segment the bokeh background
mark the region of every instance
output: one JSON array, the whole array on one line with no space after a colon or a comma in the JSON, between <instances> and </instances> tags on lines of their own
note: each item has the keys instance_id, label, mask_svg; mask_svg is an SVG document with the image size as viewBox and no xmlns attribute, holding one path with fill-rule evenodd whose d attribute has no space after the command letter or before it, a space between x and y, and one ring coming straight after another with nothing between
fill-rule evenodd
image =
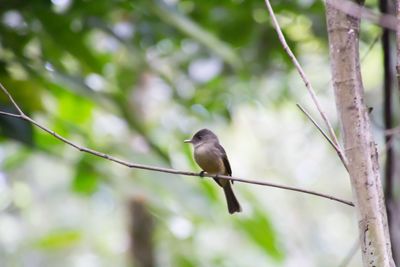
<instances>
[{"instance_id":1,"label":"bokeh background","mask_svg":"<svg viewBox=\"0 0 400 267\"><path fill-rule=\"evenodd\" d=\"M199 129L207 127L217 133L228 154L235 176L296 186L352 200L349 179L335 152L295 105L299 102L321 123L302 81L277 39L263 1L245 0L200 1L186 0L52 0L0 1L0 81L11 93L24 111L44 125L79 144L132 162L200 172L193 160L191 148L182 142ZM173 267L210 266L286 266L339 266L351 251L358 237L357 222L354 209L345 205L317 197L255 185L235 183L234 188L243 208L242 214L228 215L222 190L211 180L130 169L78 151L25 122L2 116L0 120L0 265L8 267L74 266L78 267L135 266L131 231L141 231L141 226L133 223L132 201L142 203L153 221L152 238L155 266ZM340 136L330 79L329 55L323 1L312 0L280 1L271 2L288 42L306 71L328 116ZM379 151L383 151L381 112L381 52L379 27L363 22L360 47L367 105L374 107L371 117ZM1 110L15 111L2 93L0 99ZM360 254L356 253L348 266L361 266Z\"/></svg>"}]
</instances>

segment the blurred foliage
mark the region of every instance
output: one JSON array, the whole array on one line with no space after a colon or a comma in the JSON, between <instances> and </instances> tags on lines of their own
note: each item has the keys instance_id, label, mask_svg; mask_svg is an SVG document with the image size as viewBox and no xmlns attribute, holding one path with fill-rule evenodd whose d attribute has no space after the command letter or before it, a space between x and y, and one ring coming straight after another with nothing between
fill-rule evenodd
<instances>
[{"instance_id":1,"label":"blurred foliage","mask_svg":"<svg viewBox=\"0 0 400 267\"><path fill-rule=\"evenodd\" d=\"M253 213L251 218L245 218L239 221L238 225L255 243L259 245L261 249L265 251L266 254L268 254L277 260L282 260L284 255L282 251L278 246L274 230L268 217L264 213L261 209L256 209ZM260 229L262 229L263 233L264 234L260 234ZM256 201L253 203L257 203Z\"/></svg>"},{"instance_id":2,"label":"blurred foliage","mask_svg":"<svg viewBox=\"0 0 400 267\"><path fill-rule=\"evenodd\" d=\"M88 0L82 1L64 0L0 1L0 82L7 88L24 110L60 134L81 144L134 162L197 169L191 158L191 150L180 142L201 127L229 127L244 103L275 108L284 107L287 100L300 95L289 76L293 68L282 48L270 23L263 1L247 0L200 1L182 0ZM157 219L156 256L160 266L282 266L290 260L270 215L261 208L260 199L247 197L254 207L243 217L228 217L219 188L210 181L193 180L156 173L129 171L110 162L80 153L23 121L0 116L0 131L3 143L0 182L0 202L0 227L10 227L19 233L9 238L0 239L0 257L5 266L128 266L126 254L127 248L124 202L131 195L145 195L151 209ZM323 2L311 0L288 1L272 1L289 43L294 52L327 53ZM5 95L0 94L0 109L6 111L13 111ZM257 257L259 263L249 262L241 253ZM266 83L265 76L275 77ZM371 40L371 34L366 34L365 40ZM24 244L27 239L34 245ZM22 185L13 189L16 182ZM22 262L36 262L27 265Z\"/></svg>"},{"instance_id":3,"label":"blurred foliage","mask_svg":"<svg viewBox=\"0 0 400 267\"><path fill-rule=\"evenodd\" d=\"M83 156L76 166L76 173L72 185L74 191L84 194L91 194L98 189L98 183L101 176L99 172L95 170L95 166L94 161L92 156Z\"/></svg>"},{"instance_id":4,"label":"blurred foliage","mask_svg":"<svg viewBox=\"0 0 400 267\"><path fill-rule=\"evenodd\" d=\"M40 240L37 241L37 246L42 249L51 249L49 250L58 249L63 249L74 246L80 240L81 236L80 232L78 231L64 230L56 230L58 231L54 231L47 236L43 236Z\"/></svg>"}]
</instances>

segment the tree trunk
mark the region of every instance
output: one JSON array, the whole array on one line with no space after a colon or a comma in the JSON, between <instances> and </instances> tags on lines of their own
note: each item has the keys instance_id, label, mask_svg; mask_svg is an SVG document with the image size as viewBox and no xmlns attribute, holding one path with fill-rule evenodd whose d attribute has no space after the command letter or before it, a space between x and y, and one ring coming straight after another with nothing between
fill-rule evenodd
<instances>
[{"instance_id":1,"label":"tree trunk","mask_svg":"<svg viewBox=\"0 0 400 267\"><path fill-rule=\"evenodd\" d=\"M384 193L391 241L393 258L396 264L399 260L400 236L399 228L398 226L400 222L397 210L396 198L394 194L395 182L395 150L393 144L394 136L391 134L384 134L384 138L386 149L386 153L384 169ZM394 88L394 69L392 57L393 48L391 40L392 32L388 29L382 28L382 46L384 71L383 82L383 117L385 133L387 133L391 131L393 127L393 108L392 101ZM379 5L381 13L386 14L393 14L394 6L390 0L380 0Z\"/></svg>"},{"instance_id":2,"label":"tree trunk","mask_svg":"<svg viewBox=\"0 0 400 267\"><path fill-rule=\"evenodd\" d=\"M140 267L155 267L153 234L154 230L154 222L153 217L150 213L146 202L143 198L139 197L135 197L130 201L129 206L131 224L130 227L130 242L131 240L130 249L130 257L132 264L131 266Z\"/></svg>"},{"instance_id":3,"label":"tree trunk","mask_svg":"<svg viewBox=\"0 0 400 267\"><path fill-rule=\"evenodd\" d=\"M396 3L396 16L398 21L397 26L396 34L397 52L397 60L396 64L397 76L398 86L398 90L400 90L400 22L399 24L400 18L400 0L397 0Z\"/></svg>"},{"instance_id":4,"label":"tree trunk","mask_svg":"<svg viewBox=\"0 0 400 267\"><path fill-rule=\"evenodd\" d=\"M359 54L359 33L360 19L344 14L329 4L331 0L327 0L326 12L330 49L331 64L336 103L343 134L345 154L347 158L352 187L359 221L359 235L364 266L389 267L394 265L391 252L391 247L385 207L375 144L371 131L368 113L363 100L364 92L360 71Z\"/></svg>"},{"instance_id":5,"label":"tree trunk","mask_svg":"<svg viewBox=\"0 0 400 267\"><path fill-rule=\"evenodd\" d=\"M391 214L389 224L392 243L392 251L396 264L400 265L400 216L399 214L400 200L398 196L393 195L393 190L398 186L400 182L397 176L396 180L396 172L398 173L400 170L398 165L399 159L399 154L393 146L393 153L395 153L393 156L393 167L392 165L393 176L392 201L388 201L388 209ZM398 20L396 31L396 46L397 50L396 65L396 74L397 80L398 90L400 90L400 0L396 0L395 3L395 8L389 9L387 10L395 10L395 13ZM389 139L393 142L395 136L396 132L390 131L390 135L386 136L391 138ZM390 144L391 146L394 144Z\"/></svg>"}]
</instances>

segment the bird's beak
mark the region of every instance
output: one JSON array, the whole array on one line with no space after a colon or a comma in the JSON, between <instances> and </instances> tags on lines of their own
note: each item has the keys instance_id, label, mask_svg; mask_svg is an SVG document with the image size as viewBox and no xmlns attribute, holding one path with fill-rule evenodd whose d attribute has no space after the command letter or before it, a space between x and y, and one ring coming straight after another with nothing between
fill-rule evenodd
<instances>
[{"instance_id":1,"label":"bird's beak","mask_svg":"<svg viewBox=\"0 0 400 267\"><path fill-rule=\"evenodd\" d=\"M188 140L184 140L184 143L192 143L192 140L190 139L186 139Z\"/></svg>"}]
</instances>

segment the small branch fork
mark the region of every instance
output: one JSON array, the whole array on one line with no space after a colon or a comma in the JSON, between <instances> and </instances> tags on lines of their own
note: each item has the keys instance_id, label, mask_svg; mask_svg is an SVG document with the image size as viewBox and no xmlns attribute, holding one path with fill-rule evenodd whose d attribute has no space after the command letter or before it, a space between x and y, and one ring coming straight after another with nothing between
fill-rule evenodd
<instances>
[{"instance_id":1,"label":"small branch fork","mask_svg":"<svg viewBox=\"0 0 400 267\"><path fill-rule=\"evenodd\" d=\"M304 108L300 104L296 104L297 106L306 116L314 125L320 132L325 138L333 148L334 148L343 164L347 171L348 173L349 171L348 166L345 160L344 155L341 151L340 149L323 130L318 124Z\"/></svg>"},{"instance_id":2,"label":"small branch fork","mask_svg":"<svg viewBox=\"0 0 400 267\"><path fill-rule=\"evenodd\" d=\"M277 33L279 39L285 51L288 55L292 61L300 75L320 115L325 123L329 133L330 139L311 117L302 107L298 105L302 112L307 116L330 143L336 151L339 157L348 172L348 165L346 157L340 145L334 132L333 128L321 106L319 102L315 92L312 86L303 69L292 51L288 45L278 22L272 7L269 0L265 0L265 3L272 20L275 29Z\"/></svg>"},{"instance_id":3,"label":"small branch fork","mask_svg":"<svg viewBox=\"0 0 400 267\"><path fill-rule=\"evenodd\" d=\"M63 142L82 152L88 153L108 160L130 168L140 169L165 173L175 174L188 176L207 177L215 178L217 177L203 172L202 174L193 172L183 171L173 169L133 163L111 156L107 154L90 149L76 144L37 122L24 113L4 86L0 82L0 88L7 96L13 105L17 110L19 114L16 114L0 111L0 115L8 116L24 120L29 122ZM216 176L221 179L231 180L239 182L258 185L278 188L317 196L339 202L354 207L354 203L329 195L309 190L266 182L222 175Z\"/></svg>"}]
</instances>

